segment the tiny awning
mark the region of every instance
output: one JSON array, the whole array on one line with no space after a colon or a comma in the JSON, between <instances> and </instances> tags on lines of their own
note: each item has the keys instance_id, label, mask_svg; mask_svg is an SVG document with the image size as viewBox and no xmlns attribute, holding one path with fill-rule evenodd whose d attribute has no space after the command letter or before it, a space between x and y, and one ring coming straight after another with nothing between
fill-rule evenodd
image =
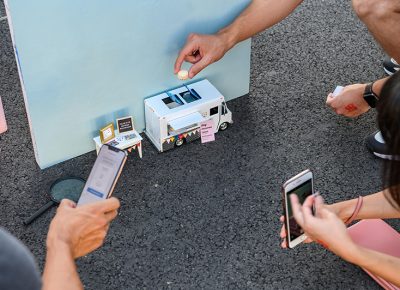
<instances>
[{"instance_id":1,"label":"tiny awning","mask_svg":"<svg viewBox=\"0 0 400 290\"><path fill-rule=\"evenodd\" d=\"M177 131L183 128L188 127L194 124L202 122L206 120L199 112L196 112L191 114L172 120L168 123L171 128L175 131Z\"/></svg>"}]
</instances>

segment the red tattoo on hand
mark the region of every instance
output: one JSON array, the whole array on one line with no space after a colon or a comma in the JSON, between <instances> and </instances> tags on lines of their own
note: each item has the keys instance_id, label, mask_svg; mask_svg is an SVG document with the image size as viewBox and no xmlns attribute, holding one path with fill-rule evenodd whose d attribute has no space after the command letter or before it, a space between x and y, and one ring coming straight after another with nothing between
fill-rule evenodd
<instances>
[{"instance_id":1,"label":"red tattoo on hand","mask_svg":"<svg viewBox=\"0 0 400 290\"><path fill-rule=\"evenodd\" d=\"M358 109L356 105L352 104L350 104L345 107L345 108L348 112L352 112Z\"/></svg>"}]
</instances>

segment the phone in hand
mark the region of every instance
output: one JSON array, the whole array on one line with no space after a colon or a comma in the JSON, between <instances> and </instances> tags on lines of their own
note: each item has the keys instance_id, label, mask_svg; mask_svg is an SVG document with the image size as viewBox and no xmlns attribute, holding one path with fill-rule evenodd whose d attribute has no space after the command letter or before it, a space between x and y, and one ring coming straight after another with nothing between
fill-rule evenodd
<instances>
[{"instance_id":1,"label":"phone in hand","mask_svg":"<svg viewBox=\"0 0 400 290\"><path fill-rule=\"evenodd\" d=\"M304 241L307 237L301 227L297 223L293 215L292 210L290 199L290 194L295 194L299 197L299 202L302 204L308 196L313 195L314 191L313 184L313 173L308 169L291 178L283 184L282 190L283 198L283 204L285 220L284 224L287 234L286 238L288 247L293 248ZM314 209L313 212L314 215Z\"/></svg>"},{"instance_id":2,"label":"phone in hand","mask_svg":"<svg viewBox=\"0 0 400 290\"><path fill-rule=\"evenodd\" d=\"M78 206L91 203L109 198L113 191L117 181L121 173L127 158L127 152L109 145L103 144L101 148L87 181L84 187L77 205Z\"/></svg>"}]
</instances>

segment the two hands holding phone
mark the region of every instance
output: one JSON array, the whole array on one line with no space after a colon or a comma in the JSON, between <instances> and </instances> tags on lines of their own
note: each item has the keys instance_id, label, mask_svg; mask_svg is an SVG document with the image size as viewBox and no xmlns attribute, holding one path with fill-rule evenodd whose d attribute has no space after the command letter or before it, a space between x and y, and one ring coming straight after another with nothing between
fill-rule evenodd
<instances>
[{"instance_id":1,"label":"two hands holding phone","mask_svg":"<svg viewBox=\"0 0 400 290\"><path fill-rule=\"evenodd\" d=\"M310 171L305 171L287 182L284 186L284 203L285 215L281 216L280 220L283 224L280 232L280 236L283 240L281 244L281 248L292 248L302 242L309 243L315 241L319 243L342 258L351 262L353 253L356 247L348 234L344 221L349 217L339 217L339 209L334 205L326 205L319 194L312 194L312 175ZM296 180L298 184L293 184Z\"/></svg>"}]
</instances>

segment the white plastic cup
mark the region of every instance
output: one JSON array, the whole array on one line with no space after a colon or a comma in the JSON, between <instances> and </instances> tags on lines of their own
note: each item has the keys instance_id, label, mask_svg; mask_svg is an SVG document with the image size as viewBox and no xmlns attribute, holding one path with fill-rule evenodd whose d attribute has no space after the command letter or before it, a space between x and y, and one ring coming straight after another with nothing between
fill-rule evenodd
<instances>
[{"instance_id":1,"label":"white plastic cup","mask_svg":"<svg viewBox=\"0 0 400 290\"><path fill-rule=\"evenodd\" d=\"M5 117L4 109L2 104L1 97L0 98L0 134L1 134L7 131L7 125Z\"/></svg>"}]
</instances>

